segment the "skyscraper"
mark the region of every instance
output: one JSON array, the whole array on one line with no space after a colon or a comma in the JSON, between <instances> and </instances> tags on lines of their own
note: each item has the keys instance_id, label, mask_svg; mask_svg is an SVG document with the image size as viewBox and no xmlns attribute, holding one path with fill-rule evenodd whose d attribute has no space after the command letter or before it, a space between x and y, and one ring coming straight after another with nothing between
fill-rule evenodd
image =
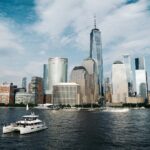
<instances>
[{"instance_id":1,"label":"skyscraper","mask_svg":"<svg viewBox=\"0 0 150 150\"><path fill-rule=\"evenodd\" d=\"M30 83L29 84L29 92L30 94L34 94L34 96L35 102L33 103L38 104L44 103L43 102L43 93L44 95L43 90L43 78L35 76L33 76Z\"/></svg>"},{"instance_id":2,"label":"skyscraper","mask_svg":"<svg viewBox=\"0 0 150 150\"><path fill-rule=\"evenodd\" d=\"M93 29L92 30L90 34L90 58L93 58L96 62L97 68L97 72L98 78L97 83L99 86L99 94L102 95L103 95L103 65L102 50L101 35L101 31L100 33L99 29L96 28L96 18L95 20L95 25L94 23L95 28Z\"/></svg>"},{"instance_id":3,"label":"skyscraper","mask_svg":"<svg viewBox=\"0 0 150 150\"><path fill-rule=\"evenodd\" d=\"M68 59L66 58L54 57L56 58L49 58L48 63L48 88L49 94L52 94L53 89L53 85L61 82L67 82L67 77L68 63Z\"/></svg>"},{"instance_id":4,"label":"skyscraper","mask_svg":"<svg viewBox=\"0 0 150 150\"><path fill-rule=\"evenodd\" d=\"M137 70L141 70L145 69L145 59L142 57L138 58L135 58L135 69Z\"/></svg>"},{"instance_id":5,"label":"skyscraper","mask_svg":"<svg viewBox=\"0 0 150 150\"><path fill-rule=\"evenodd\" d=\"M92 103L96 103L98 101L99 95L99 87L97 83L98 78L97 73L97 69L95 60L91 58L88 58L83 60L83 64L82 64L86 69L89 75L89 79L88 83L89 81L89 86L90 88L89 93L91 98L90 98L92 101Z\"/></svg>"},{"instance_id":6,"label":"skyscraper","mask_svg":"<svg viewBox=\"0 0 150 150\"><path fill-rule=\"evenodd\" d=\"M145 68L145 62L144 57L139 57L141 58L135 58L135 79L136 91L136 95L144 98L145 100L147 97L147 76Z\"/></svg>"},{"instance_id":7,"label":"skyscraper","mask_svg":"<svg viewBox=\"0 0 150 150\"><path fill-rule=\"evenodd\" d=\"M22 89L23 87L26 91L27 85L27 79L28 78L24 77L22 79Z\"/></svg>"},{"instance_id":8,"label":"skyscraper","mask_svg":"<svg viewBox=\"0 0 150 150\"><path fill-rule=\"evenodd\" d=\"M81 66L78 66L74 67L71 73L71 82L74 82L80 85L80 93L81 99L79 100L81 100L80 104L84 104L91 103L91 100L89 90L89 75L85 67Z\"/></svg>"},{"instance_id":9,"label":"skyscraper","mask_svg":"<svg viewBox=\"0 0 150 150\"><path fill-rule=\"evenodd\" d=\"M123 55L123 61L125 65L127 78L128 84L128 90L130 97L133 93L133 80L131 66L131 60L130 55Z\"/></svg>"},{"instance_id":10,"label":"skyscraper","mask_svg":"<svg viewBox=\"0 0 150 150\"><path fill-rule=\"evenodd\" d=\"M44 93L46 93L48 89L48 64L44 64L43 67L43 83Z\"/></svg>"},{"instance_id":11,"label":"skyscraper","mask_svg":"<svg viewBox=\"0 0 150 150\"><path fill-rule=\"evenodd\" d=\"M112 103L126 103L126 97L128 97L128 85L126 71L125 64L124 64L120 61L115 61L112 66Z\"/></svg>"}]
</instances>

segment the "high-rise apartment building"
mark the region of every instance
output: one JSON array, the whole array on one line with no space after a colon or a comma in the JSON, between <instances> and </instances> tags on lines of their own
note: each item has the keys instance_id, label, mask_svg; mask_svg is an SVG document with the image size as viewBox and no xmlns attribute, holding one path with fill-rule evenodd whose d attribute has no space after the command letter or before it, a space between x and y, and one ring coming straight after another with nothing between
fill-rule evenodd
<instances>
[{"instance_id":1,"label":"high-rise apartment building","mask_svg":"<svg viewBox=\"0 0 150 150\"><path fill-rule=\"evenodd\" d=\"M103 95L103 65L102 50L101 34L101 33L99 29L96 28L96 20L95 23L95 28L93 29L92 30L90 34L90 58L93 58L95 60L97 67L97 74L98 78L97 83L99 87L99 94L102 95Z\"/></svg>"},{"instance_id":2,"label":"high-rise apartment building","mask_svg":"<svg viewBox=\"0 0 150 150\"><path fill-rule=\"evenodd\" d=\"M125 63L124 65L121 61L117 61L113 63L112 68L112 103L126 103L126 99L128 96L128 86L127 77Z\"/></svg>"}]
</instances>

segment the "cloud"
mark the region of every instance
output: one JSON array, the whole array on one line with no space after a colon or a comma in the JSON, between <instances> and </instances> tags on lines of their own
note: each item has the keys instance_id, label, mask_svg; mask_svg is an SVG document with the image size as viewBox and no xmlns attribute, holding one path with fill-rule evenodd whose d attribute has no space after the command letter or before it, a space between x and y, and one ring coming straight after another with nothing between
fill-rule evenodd
<instances>
[{"instance_id":1,"label":"cloud","mask_svg":"<svg viewBox=\"0 0 150 150\"><path fill-rule=\"evenodd\" d=\"M9 20L4 20L0 18L0 53L6 56L11 55L18 64L15 64L11 67L15 68L13 74L17 73L19 77L23 76L42 75L42 63L45 63L49 57L60 56L73 58L69 60L69 64L71 67L80 60L82 60L89 55L90 32L93 27L93 17L96 13L97 22L97 26L101 31L102 36L103 52L104 63L105 71L110 70L112 64L116 59L120 59L124 53L132 56L145 55L149 55L150 30L149 29L150 25L149 16L150 14L147 8L149 4L148 0L140 0L134 3L120 0L75 0L62 0L64 1L56 0L35 0L35 9L36 15L34 22L21 26ZM19 73L16 69L22 69L22 74ZM12 71L7 63L6 67ZM12 23L14 27L12 29ZM70 66L68 70L71 70Z\"/></svg>"},{"instance_id":2,"label":"cloud","mask_svg":"<svg viewBox=\"0 0 150 150\"><path fill-rule=\"evenodd\" d=\"M127 53L133 56L137 56L143 54L143 55L150 54L150 51L148 51L148 48L150 48L149 42L150 40L150 29L149 31L150 21L146 18L148 18L147 5L147 1L143 0L133 4L127 5L115 11L113 14L106 18L102 25L103 33L103 40L104 40L103 44L103 48L107 50L106 53L104 50L104 57L107 58L109 64L111 60L112 60L116 59L125 53Z\"/></svg>"},{"instance_id":3,"label":"cloud","mask_svg":"<svg viewBox=\"0 0 150 150\"><path fill-rule=\"evenodd\" d=\"M4 23L4 21L0 21L0 50L1 56L4 56L2 57L12 55L13 53L18 54L23 54L24 50L24 48L22 46L20 38L14 33L13 32L10 28L10 24L12 24L5 21Z\"/></svg>"}]
</instances>

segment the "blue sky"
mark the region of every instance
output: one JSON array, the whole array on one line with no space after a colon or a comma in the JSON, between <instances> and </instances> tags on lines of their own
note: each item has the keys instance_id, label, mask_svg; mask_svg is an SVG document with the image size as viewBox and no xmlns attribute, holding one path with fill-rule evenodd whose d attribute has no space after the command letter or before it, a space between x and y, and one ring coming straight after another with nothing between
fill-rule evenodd
<instances>
[{"instance_id":1,"label":"blue sky","mask_svg":"<svg viewBox=\"0 0 150 150\"><path fill-rule=\"evenodd\" d=\"M111 64L116 60L121 60L123 54L130 54L132 59L133 59L142 55L146 57L146 65L149 77L150 75L150 58L149 60L150 52L150 0L75 0L0 0L0 70L1 68L0 79L1 83L5 81L12 82L20 85L22 77L26 76L30 80L31 76L42 76L43 72L43 64L47 62L49 57L65 57L69 59L69 72L76 65L80 65L83 59L89 56L89 36L90 32L93 27L93 17L96 13L97 21L97 26L102 32L103 55L105 76L110 76L111 72Z\"/></svg>"}]
</instances>

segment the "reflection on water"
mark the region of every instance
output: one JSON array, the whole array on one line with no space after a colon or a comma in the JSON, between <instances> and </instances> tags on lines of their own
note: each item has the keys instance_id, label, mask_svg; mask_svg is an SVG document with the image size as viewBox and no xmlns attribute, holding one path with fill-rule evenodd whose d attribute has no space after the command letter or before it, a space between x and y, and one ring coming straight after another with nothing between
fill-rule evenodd
<instances>
[{"instance_id":1,"label":"reflection on water","mask_svg":"<svg viewBox=\"0 0 150 150\"><path fill-rule=\"evenodd\" d=\"M150 109L140 110L131 110L127 112L117 112L91 111L68 111L58 110L60 111L52 110L37 110L37 108L34 112L39 115L42 120L46 122L49 129L38 132L30 134L22 135L14 133L7 134L3 135L0 129L0 149L17 149L22 150L26 149L45 150L57 149L55 150L68 149L76 150L78 149L82 150L101 149L111 150L112 149L145 149L150 149L150 141L149 143L150 135ZM20 119L20 117L26 113L25 108L0 108L0 122L12 122L16 120ZM2 124L0 127L2 129Z\"/></svg>"}]
</instances>

